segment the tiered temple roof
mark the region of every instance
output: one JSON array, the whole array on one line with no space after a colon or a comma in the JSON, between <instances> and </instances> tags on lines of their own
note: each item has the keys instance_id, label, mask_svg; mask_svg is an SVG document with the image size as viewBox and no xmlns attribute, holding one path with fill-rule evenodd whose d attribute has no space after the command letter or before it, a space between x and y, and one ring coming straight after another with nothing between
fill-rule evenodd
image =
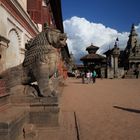
<instances>
[{"instance_id":1,"label":"tiered temple roof","mask_svg":"<svg viewBox=\"0 0 140 140\"><path fill-rule=\"evenodd\" d=\"M83 61L94 60L100 60L106 58L102 56L98 54L96 54L96 53L99 48L100 47L94 46L92 43L90 46L86 48L86 51L88 51L88 54L84 56L79 60Z\"/></svg>"}]
</instances>

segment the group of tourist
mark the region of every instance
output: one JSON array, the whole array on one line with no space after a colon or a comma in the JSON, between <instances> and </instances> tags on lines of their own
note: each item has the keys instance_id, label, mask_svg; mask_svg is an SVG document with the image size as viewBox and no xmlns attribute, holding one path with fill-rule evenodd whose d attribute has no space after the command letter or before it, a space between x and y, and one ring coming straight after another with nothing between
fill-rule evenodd
<instances>
[{"instance_id":1,"label":"group of tourist","mask_svg":"<svg viewBox=\"0 0 140 140\"><path fill-rule=\"evenodd\" d=\"M94 83L96 82L96 77L97 77L97 74L95 70L92 71L87 71L86 76L84 72L82 73L82 83L85 83L86 82L88 84L91 83L91 81ZM85 78L86 78L86 79ZM86 81L85 80L86 80Z\"/></svg>"}]
</instances>

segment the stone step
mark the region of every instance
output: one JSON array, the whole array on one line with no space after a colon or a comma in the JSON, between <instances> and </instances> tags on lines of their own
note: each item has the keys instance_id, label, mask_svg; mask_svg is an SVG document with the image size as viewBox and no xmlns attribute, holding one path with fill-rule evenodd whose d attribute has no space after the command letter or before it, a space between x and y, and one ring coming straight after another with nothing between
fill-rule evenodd
<instances>
[{"instance_id":1,"label":"stone step","mask_svg":"<svg viewBox=\"0 0 140 140\"><path fill-rule=\"evenodd\" d=\"M22 95L24 96L16 96L12 95L11 97L10 95L10 102L15 105L27 105L32 106L41 105L45 105L48 106L46 105L50 106L48 105L53 106L58 105L58 97L37 97Z\"/></svg>"},{"instance_id":2,"label":"stone step","mask_svg":"<svg viewBox=\"0 0 140 140\"><path fill-rule=\"evenodd\" d=\"M128 73L125 74L125 78L128 79L135 79L136 77L135 72L134 74L134 70L130 70L126 72Z\"/></svg>"},{"instance_id":3,"label":"stone step","mask_svg":"<svg viewBox=\"0 0 140 140\"><path fill-rule=\"evenodd\" d=\"M52 140L77 140L77 135L75 127L75 123L74 114L73 112L66 112L68 111L64 112L65 111L61 112L59 118L60 116L59 121L59 126L57 127L46 127L48 128L40 127L38 129L38 140L47 140L45 139Z\"/></svg>"},{"instance_id":4,"label":"stone step","mask_svg":"<svg viewBox=\"0 0 140 140\"><path fill-rule=\"evenodd\" d=\"M25 133L24 138L22 134L19 139L20 140L77 140L77 136L75 123L74 112L68 112L62 111L60 114L59 122L59 126L49 127L39 127L41 126L36 127L36 126L32 124L28 124L24 127L25 129Z\"/></svg>"},{"instance_id":5,"label":"stone step","mask_svg":"<svg viewBox=\"0 0 140 140\"><path fill-rule=\"evenodd\" d=\"M22 133L23 125L24 123L28 121L28 114L26 110L24 109L26 108L13 107L9 106L8 108L3 108L3 111L1 108L0 114L1 112L0 119L0 139L3 140L17 140L17 137Z\"/></svg>"},{"instance_id":6,"label":"stone step","mask_svg":"<svg viewBox=\"0 0 140 140\"><path fill-rule=\"evenodd\" d=\"M134 75L130 75L126 74L125 77L127 79L135 79L137 77Z\"/></svg>"},{"instance_id":7,"label":"stone step","mask_svg":"<svg viewBox=\"0 0 140 140\"><path fill-rule=\"evenodd\" d=\"M30 123L34 124L39 127L48 127L52 126L50 127L58 126L59 124L59 109L60 111L58 104L54 104L36 103L38 104L34 104L30 105L30 114L29 112L30 116L29 114L30 118Z\"/></svg>"},{"instance_id":8,"label":"stone step","mask_svg":"<svg viewBox=\"0 0 140 140\"><path fill-rule=\"evenodd\" d=\"M1 94L0 95L0 107L4 107L3 106L8 104L9 102L9 94L5 93Z\"/></svg>"},{"instance_id":9,"label":"stone step","mask_svg":"<svg viewBox=\"0 0 140 140\"><path fill-rule=\"evenodd\" d=\"M23 133L18 137L18 140L38 140L38 131L35 125L31 124L24 124L23 128L23 132L22 130Z\"/></svg>"}]
</instances>

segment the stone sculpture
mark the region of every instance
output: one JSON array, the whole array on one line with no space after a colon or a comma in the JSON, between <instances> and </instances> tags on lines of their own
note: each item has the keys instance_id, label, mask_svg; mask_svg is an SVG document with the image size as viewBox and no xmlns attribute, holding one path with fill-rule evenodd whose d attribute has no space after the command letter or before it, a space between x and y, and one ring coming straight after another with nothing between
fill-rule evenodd
<instances>
[{"instance_id":1,"label":"stone sculpture","mask_svg":"<svg viewBox=\"0 0 140 140\"><path fill-rule=\"evenodd\" d=\"M58 30L50 28L47 28L36 36L36 37L30 40L25 46L26 51L25 52L25 58L22 64L19 65L15 67L13 67L0 74L0 79L4 79L5 81L6 87L10 89L12 87L19 84L28 85L34 86L37 89L39 96L52 96L55 92L53 88L51 78L57 70L58 61L59 59L59 53L57 49L64 47L66 44L66 34L62 33ZM38 83L35 85L31 84L34 82Z\"/></svg>"}]
</instances>

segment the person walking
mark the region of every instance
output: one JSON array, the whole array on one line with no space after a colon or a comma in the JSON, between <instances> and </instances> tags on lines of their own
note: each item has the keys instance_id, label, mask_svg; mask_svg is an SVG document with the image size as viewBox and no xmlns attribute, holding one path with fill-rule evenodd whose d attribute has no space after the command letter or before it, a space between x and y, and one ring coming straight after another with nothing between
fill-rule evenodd
<instances>
[{"instance_id":1,"label":"person walking","mask_svg":"<svg viewBox=\"0 0 140 140\"><path fill-rule=\"evenodd\" d=\"M87 84L90 83L91 79L91 72L89 70L86 74L87 80Z\"/></svg>"},{"instance_id":2,"label":"person walking","mask_svg":"<svg viewBox=\"0 0 140 140\"><path fill-rule=\"evenodd\" d=\"M81 73L82 82L84 85L85 81L85 72L83 70Z\"/></svg>"},{"instance_id":3,"label":"person walking","mask_svg":"<svg viewBox=\"0 0 140 140\"><path fill-rule=\"evenodd\" d=\"M139 70L137 68L135 71L136 79L140 78L139 77Z\"/></svg>"},{"instance_id":4,"label":"person walking","mask_svg":"<svg viewBox=\"0 0 140 140\"><path fill-rule=\"evenodd\" d=\"M92 73L92 78L94 84L96 81L96 77L97 75L95 69Z\"/></svg>"}]
</instances>

